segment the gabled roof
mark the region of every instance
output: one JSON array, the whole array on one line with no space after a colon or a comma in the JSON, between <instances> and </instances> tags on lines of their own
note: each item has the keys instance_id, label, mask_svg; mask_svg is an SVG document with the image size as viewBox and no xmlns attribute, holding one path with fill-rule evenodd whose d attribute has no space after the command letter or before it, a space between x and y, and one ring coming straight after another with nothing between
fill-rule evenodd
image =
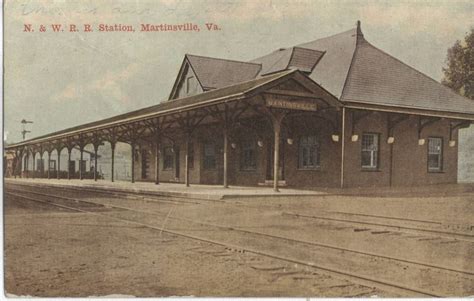
<instances>
[{"instance_id":1,"label":"gabled roof","mask_svg":"<svg viewBox=\"0 0 474 301\"><path fill-rule=\"evenodd\" d=\"M215 58L199 56L187 54L186 57L196 75L204 90L220 88L242 82L255 79L261 68L260 64Z\"/></svg>"},{"instance_id":2,"label":"gabled roof","mask_svg":"<svg viewBox=\"0 0 474 301\"><path fill-rule=\"evenodd\" d=\"M299 45L293 48L283 49L252 61L262 63L262 74L283 68L286 62L290 60L291 49L311 49L324 54L317 63L309 76L317 83L330 92L344 103L353 103L446 112L474 114L474 102L454 92L440 83L370 44L365 39L358 22L357 27L338 34ZM305 63L309 63L311 59L307 59Z\"/></svg>"},{"instance_id":3,"label":"gabled roof","mask_svg":"<svg viewBox=\"0 0 474 301\"><path fill-rule=\"evenodd\" d=\"M290 48L282 48L265 56L252 60L253 63L257 63L262 65L262 68L259 74L261 76L285 70L293 69L297 69L303 72L312 72L314 68L325 53L322 51L299 47L292 47Z\"/></svg>"},{"instance_id":4,"label":"gabled roof","mask_svg":"<svg viewBox=\"0 0 474 301\"><path fill-rule=\"evenodd\" d=\"M231 60L186 54L183 61L169 97L170 100L178 97L177 92L181 83L185 80L185 75L189 67L196 77L198 82L201 87L202 91L205 91L224 87L249 80L255 79L261 68L261 64Z\"/></svg>"}]
</instances>

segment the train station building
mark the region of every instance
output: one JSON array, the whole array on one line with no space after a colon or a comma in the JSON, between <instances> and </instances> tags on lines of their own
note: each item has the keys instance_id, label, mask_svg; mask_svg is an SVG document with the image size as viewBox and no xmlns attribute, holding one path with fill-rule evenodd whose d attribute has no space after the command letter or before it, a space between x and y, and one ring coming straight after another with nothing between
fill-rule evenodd
<instances>
[{"instance_id":1,"label":"train station building","mask_svg":"<svg viewBox=\"0 0 474 301\"><path fill-rule=\"evenodd\" d=\"M70 128L7 146L6 150L15 158L12 166L14 176L27 176L31 167L22 162L54 153L68 152L77 147L82 154L87 145L93 145L96 162L102 145L110 143L112 150L111 176L114 181L114 148L119 141L131 145L131 181L176 182L184 185L203 184L246 186L272 185L276 191L281 185L296 188L392 186L420 185L457 182L458 154L458 131L474 122L474 102L457 94L439 83L369 43L365 38L359 22L355 28L335 35L292 47L279 49L265 56L246 62L192 55L185 55L168 100L153 106L102 120ZM84 171L79 170L79 178L83 178Z\"/></svg>"}]
</instances>

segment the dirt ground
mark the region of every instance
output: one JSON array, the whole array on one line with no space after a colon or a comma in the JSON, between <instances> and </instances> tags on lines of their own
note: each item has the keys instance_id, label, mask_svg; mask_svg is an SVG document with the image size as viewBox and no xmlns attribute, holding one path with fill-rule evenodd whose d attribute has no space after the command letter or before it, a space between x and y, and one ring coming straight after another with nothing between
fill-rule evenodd
<instances>
[{"instance_id":1,"label":"dirt ground","mask_svg":"<svg viewBox=\"0 0 474 301\"><path fill-rule=\"evenodd\" d=\"M370 296L395 297L404 295L358 283L314 269L256 255L237 249L231 249L172 235L155 230L84 213L73 212L8 196L5 200L5 225L6 289L8 293L16 295L47 296L101 296L113 294L140 296L244 296L275 297L279 296L304 297L366 297ZM199 204L177 204L104 197L83 197L100 204L113 204L147 212L165 213L171 218L134 213L134 218L151 225L161 225L165 222L168 229L196 235L217 238L221 241L238 242L258 247L258 242L224 233L215 233L172 218L177 217L217 224L275 235L336 246L466 271L474 271L474 242L429 234L382 231L378 228L291 216L287 214L321 215L340 218L350 213L360 214L349 218L354 220L380 222L378 218L363 216L369 214L413 219L413 222L392 220L393 225L420 226L416 220L432 221L431 226L441 230L472 234L474 226L474 186L452 186L449 194L418 191L408 194L337 195L316 197L239 199L216 203L206 202ZM350 255L350 262L342 252L339 258L337 252L319 251L314 246L305 250L289 243L278 245L273 251L286 256L299 256L304 259L325 262L337 267L358 272L365 269L375 275L395 274L392 279L402 278L413 279L414 284L420 283L429 289L443 288L451 295L470 295L474 290L474 279L453 273L441 273L435 269L414 267L409 264L391 263L380 258L367 260ZM109 208L101 209L101 213L110 216L133 217L129 212Z\"/></svg>"},{"instance_id":2,"label":"dirt ground","mask_svg":"<svg viewBox=\"0 0 474 301\"><path fill-rule=\"evenodd\" d=\"M49 206L6 197L5 208L5 250L6 292L17 296L66 297L103 296L113 294L144 297L169 296L323 296L331 297L346 296L385 296L385 292L319 273L315 270L221 247L195 241L144 228L106 220L100 217L53 208Z\"/></svg>"}]
</instances>

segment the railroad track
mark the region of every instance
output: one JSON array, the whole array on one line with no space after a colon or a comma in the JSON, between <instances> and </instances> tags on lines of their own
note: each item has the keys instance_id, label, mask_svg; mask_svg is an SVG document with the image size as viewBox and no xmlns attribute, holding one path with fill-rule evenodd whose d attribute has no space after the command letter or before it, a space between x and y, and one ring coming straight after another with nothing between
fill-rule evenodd
<instances>
[{"instance_id":1,"label":"railroad track","mask_svg":"<svg viewBox=\"0 0 474 301\"><path fill-rule=\"evenodd\" d=\"M194 198L190 199L183 197L179 196L167 197L154 194L140 193L135 193L115 191L105 191L102 189L97 189L86 187L63 187L51 185L52 186L43 185L51 188L68 192L73 191L77 191L82 194L87 193L93 193L103 195L110 197L110 196L121 197L129 199L143 200L161 203L182 204L202 204L202 202L222 202L222 201L206 199ZM32 185L21 183L23 184L9 184L9 186L15 186L22 187L26 186L38 189L38 185ZM26 191L23 188L22 191Z\"/></svg>"},{"instance_id":2,"label":"railroad track","mask_svg":"<svg viewBox=\"0 0 474 301\"><path fill-rule=\"evenodd\" d=\"M211 243L231 248L235 248L242 249L248 252L303 265L315 268L341 276L348 277L352 279L360 280L388 288L395 288L406 292L415 293L421 296L443 296L443 294L411 287L406 285L402 285L388 281L382 281L382 280L355 273L348 273L347 271L309 262L283 256L262 250L249 248L231 244L227 242L218 241L204 237L200 237L183 232L166 229L148 224L106 214L95 212L82 208L67 206L49 201L41 200L23 195L15 194L7 191L7 194L27 199L31 201L40 202L67 209L91 214L105 216L108 218L138 225L162 231L168 233ZM186 218L172 217L167 216L166 218L198 224L204 227L217 228L226 231L238 232L258 236L261 240L263 236L264 238L295 243L307 246L313 246L338 250L339 251L374 257L387 260L396 261L443 271L468 275L473 275L474 273L467 271L463 271L417 262L375 254L326 245L310 242L253 231L246 230L220 225L198 222ZM54 195L29 191L21 191L24 193L42 196L59 200L64 200L73 201L77 203L82 202L113 208L130 211L137 213L149 215L157 215L164 216L166 213L136 210L132 208L110 204L102 204L90 201L83 200Z\"/></svg>"},{"instance_id":3,"label":"railroad track","mask_svg":"<svg viewBox=\"0 0 474 301\"><path fill-rule=\"evenodd\" d=\"M425 228L407 226L403 225L396 225L384 223L340 218L317 215L309 215L297 213L289 212L283 212L282 215L287 216L298 218L303 218L328 221L349 224L355 224L367 226L373 226L386 229L390 229L390 231L395 232L415 234L421 234L426 235L427 233L439 237L445 238L465 241L470 243L474 243L474 234L456 232L441 230ZM441 223L426 221L426 223L436 223L436 225L441 225ZM381 217L377 216L363 215L365 216L376 217ZM407 221L415 221L413 220L407 219ZM398 220L402 220L401 218L397 218Z\"/></svg>"},{"instance_id":4,"label":"railroad track","mask_svg":"<svg viewBox=\"0 0 474 301\"><path fill-rule=\"evenodd\" d=\"M378 222L365 221L330 217L326 216L309 215L287 212L283 212L282 215L300 218L307 218L341 223L362 225L388 229L393 232L413 234L432 235L438 237L457 240L474 243L474 234L462 233L457 232L417 227L402 225L396 225ZM198 201L211 201L207 199L194 199L190 201L184 200L179 198L171 197L166 198L153 195L149 197L145 196L138 196L132 193L118 192L108 192L98 189L94 189L86 188L86 189L71 187L71 189L62 187L52 186L56 189L64 191L80 191L82 195L84 191L109 196L123 197L129 199L134 199L142 201L149 201L161 203L180 204L203 204ZM442 222L396 217L390 217L378 215L343 212L327 212L330 214L334 213L343 215L358 216L388 220L407 222L416 222L422 224L437 226L441 226ZM225 201L210 200L213 202L224 203ZM245 207L257 208L259 207L242 205ZM24 190L17 190L19 192Z\"/></svg>"},{"instance_id":5,"label":"railroad track","mask_svg":"<svg viewBox=\"0 0 474 301\"><path fill-rule=\"evenodd\" d=\"M259 235L267 237L285 240L292 242L300 243L320 247L347 252L398 261L401 262L418 265L430 268L434 268L442 270L465 274L474 276L474 272L456 269L451 268L417 261L409 260L401 258L386 256L379 254L341 247L333 245L301 240L283 236L279 236L257 231L252 231L244 229L211 223L199 222L188 218L169 216L168 212L156 211L158 210L149 211L139 210L129 207L116 205L109 203L99 203L92 201L81 200L73 198L37 192L28 191L28 193L47 197L51 197L76 202L89 203L93 205L97 205L140 213L143 214L165 216L170 219L189 222L196 224L241 232L243 233ZM16 190L18 192L22 191Z\"/></svg>"},{"instance_id":6,"label":"railroad track","mask_svg":"<svg viewBox=\"0 0 474 301\"><path fill-rule=\"evenodd\" d=\"M349 212L335 211L331 211L328 213L340 214L345 215L360 216L364 217L377 218L389 220L403 221L406 222L414 222L427 224L436 225L442 225L442 222L437 221L425 220L407 218L388 216L383 215L367 214Z\"/></svg>"}]
</instances>

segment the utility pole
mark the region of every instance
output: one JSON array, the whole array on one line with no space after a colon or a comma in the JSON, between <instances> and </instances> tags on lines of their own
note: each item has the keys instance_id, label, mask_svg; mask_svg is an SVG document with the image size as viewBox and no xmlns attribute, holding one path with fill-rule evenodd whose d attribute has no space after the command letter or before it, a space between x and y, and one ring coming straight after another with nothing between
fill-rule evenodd
<instances>
[{"instance_id":1,"label":"utility pole","mask_svg":"<svg viewBox=\"0 0 474 301\"><path fill-rule=\"evenodd\" d=\"M33 121L28 121L24 119L21 120L22 125L22 129L21 133L22 133L23 140L25 140L26 136L27 133L31 133L31 131L27 130L26 129L26 124L31 123L32 125Z\"/></svg>"}]
</instances>

